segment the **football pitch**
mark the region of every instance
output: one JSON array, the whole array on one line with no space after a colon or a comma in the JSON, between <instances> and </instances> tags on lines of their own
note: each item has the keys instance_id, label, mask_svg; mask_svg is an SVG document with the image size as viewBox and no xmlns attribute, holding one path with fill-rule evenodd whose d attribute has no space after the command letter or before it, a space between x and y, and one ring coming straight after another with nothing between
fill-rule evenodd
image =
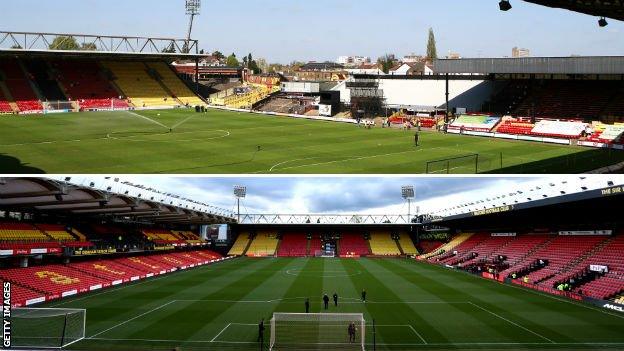
<instances>
[{"instance_id":1,"label":"football pitch","mask_svg":"<svg viewBox=\"0 0 624 351\"><path fill-rule=\"evenodd\" d=\"M624 161L624 152L478 137L450 135L434 132L421 132L420 147L414 147L414 132L377 128L369 130L350 124L214 110L199 114L186 109L179 110L94 112L25 116L0 116L0 173L31 174L35 173L128 174L170 173L177 174L271 174L275 173L330 174L346 174L495 173L579 173Z\"/></svg>"},{"instance_id":2,"label":"football pitch","mask_svg":"<svg viewBox=\"0 0 624 351\"><path fill-rule=\"evenodd\" d=\"M171 350L178 347L182 350L259 350L257 324L262 317L268 321L274 312L304 312L304 298L310 298L312 312L347 313L363 313L366 323L365 341L367 350L492 349L624 349L624 315L533 291L506 285L412 260L402 259L240 258L110 289L46 305L50 307L87 309L86 339L71 345L70 350ZM339 296L338 308L331 305L327 311L323 309L321 297L325 292L331 296L335 291ZM325 350L340 349L342 342L308 346ZM346 325L329 332L335 336L344 334L344 344L348 344ZM362 289L367 290L367 302L359 300ZM318 333L318 343L328 340L323 333ZM265 341L267 345L270 333L267 327ZM306 329L294 328L298 332L307 333ZM374 347L373 342L373 319L375 324Z\"/></svg>"}]
</instances>

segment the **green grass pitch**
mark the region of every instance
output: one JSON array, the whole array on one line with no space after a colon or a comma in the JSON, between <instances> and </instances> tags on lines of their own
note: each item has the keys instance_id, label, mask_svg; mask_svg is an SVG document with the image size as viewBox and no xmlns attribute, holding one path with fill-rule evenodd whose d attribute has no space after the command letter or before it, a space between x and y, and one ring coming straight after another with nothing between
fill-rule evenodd
<instances>
[{"instance_id":1,"label":"green grass pitch","mask_svg":"<svg viewBox=\"0 0 624 351\"><path fill-rule=\"evenodd\" d=\"M72 345L70 349L91 350L171 350L178 346L181 350L257 350L257 323L262 318L269 319L274 312L304 312L304 297L310 297L312 312L322 312L321 295L337 292L340 297L339 307L329 307L330 313L363 313L367 323L366 334L367 350L372 350L372 320L376 325L376 350L483 349L523 350L528 349L624 349L624 315L533 291L507 285L408 259L340 259L296 258L262 259L242 258L148 280L46 305L45 307L82 308L87 310L86 339ZM362 303L359 299L362 288L367 290L367 303ZM347 339L346 326L339 330ZM267 328L266 343L270 334Z\"/></svg>"},{"instance_id":2,"label":"green grass pitch","mask_svg":"<svg viewBox=\"0 0 624 351\"><path fill-rule=\"evenodd\" d=\"M94 112L32 116L0 116L0 173L40 173L123 174L180 173L238 174L247 173L367 174L409 174L426 173L426 162L471 154L479 154L478 171L498 173L577 173L624 161L624 153L575 147L425 132L421 133L421 147L414 147L412 132L377 128L369 130L348 124L214 110L202 115L189 110L163 110L159 111L138 111ZM471 159L436 165L434 172L443 173L475 173L475 162Z\"/></svg>"}]
</instances>

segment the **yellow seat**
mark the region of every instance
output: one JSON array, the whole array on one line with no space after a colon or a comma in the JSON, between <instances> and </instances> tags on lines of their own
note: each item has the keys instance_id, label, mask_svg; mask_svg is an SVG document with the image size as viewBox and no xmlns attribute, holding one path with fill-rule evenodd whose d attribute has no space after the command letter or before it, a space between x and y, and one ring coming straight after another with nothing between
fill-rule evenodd
<instances>
[{"instance_id":1,"label":"yellow seat","mask_svg":"<svg viewBox=\"0 0 624 351\"><path fill-rule=\"evenodd\" d=\"M396 243L392 238L389 232L383 232L374 232L370 233L370 237L369 242L371 248L371 252L375 255L393 256L397 256L401 254L401 253Z\"/></svg>"},{"instance_id":2,"label":"yellow seat","mask_svg":"<svg viewBox=\"0 0 624 351\"><path fill-rule=\"evenodd\" d=\"M419 256L419 258L426 259L436 256L444 252L450 251L473 235L473 233L461 233L453 238L450 242L427 254Z\"/></svg>"},{"instance_id":3,"label":"yellow seat","mask_svg":"<svg viewBox=\"0 0 624 351\"><path fill-rule=\"evenodd\" d=\"M274 256L277 249L277 246L279 241L275 233L269 232L261 232L256 235L248 249L246 255L251 256L259 257Z\"/></svg>"},{"instance_id":4,"label":"yellow seat","mask_svg":"<svg viewBox=\"0 0 624 351\"><path fill-rule=\"evenodd\" d=\"M404 253L404 254L411 255L415 255L419 254L419 253L408 233L401 233L400 236L399 242Z\"/></svg>"},{"instance_id":5,"label":"yellow seat","mask_svg":"<svg viewBox=\"0 0 624 351\"><path fill-rule=\"evenodd\" d=\"M249 242L249 234L247 233L240 233L238 237L234 244L228 253L228 255L243 255L244 252Z\"/></svg>"}]
</instances>

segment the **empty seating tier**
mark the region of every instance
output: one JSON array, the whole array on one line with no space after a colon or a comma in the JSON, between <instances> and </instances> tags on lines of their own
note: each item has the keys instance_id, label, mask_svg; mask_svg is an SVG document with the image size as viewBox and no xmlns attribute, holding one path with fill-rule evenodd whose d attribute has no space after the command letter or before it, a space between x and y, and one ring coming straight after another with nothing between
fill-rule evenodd
<instances>
[{"instance_id":1,"label":"empty seating tier","mask_svg":"<svg viewBox=\"0 0 624 351\"><path fill-rule=\"evenodd\" d=\"M102 62L103 66L110 70L114 75L116 79L114 81L130 100L133 105L137 107L159 107L176 106L180 104L167 92L163 88L156 79L148 73L148 68L144 63L138 62Z\"/></svg>"},{"instance_id":2,"label":"empty seating tier","mask_svg":"<svg viewBox=\"0 0 624 351\"><path fill-rule=\"evenodd\" d=\"M305 257L307 254L307 248L308 242L306 234L298 233L294 233L292 234L285 234L282 239L277 253L278 257Z\"/></svg>"},{"instance_id":3,"label":"empty seating tier","mask_svg":"<svg viewBox=\"0 0 624 351\"><path fill-rule=\"evenodd\" d=\"M386 232L371 232L369 242L371 251L373 255L392 256L397 256L401 254L401 253L397 245L396 241L391 238L390 233Z\"/></svg>"},{"instance_id":4,"label":"empty seating tier","mask_svg":"<svg viewBox=\"0 0 624 351\"><path fill-rule=\"evenodd\" d=\"M367 242L364 238L362 234L358 233L343 233L341 237L339 245L339 254L341 257L348 256L362 256L369 255L370 251L369 246Z\"/></svg>"},{"instance_id":5,"label":"empty seating tier","mask_svg":"<svg viewBox=\"0 0 624 351\"><path fill-rule=\"evenodd\" d=\"M400 244L404 254L409 255L416 255L419 253L413 242L411 237L410 237L409 233L401 233L399 239L399 244Z\"/></svg>"},{"instance_id":6,"label":"empty seating tier","mask_svg":"<svg viewBox=\"0 0 624 351\"><path fill-rule=\"evenodd\" d=\"M235 255L239 256L244 254L247 247L249 243L249 233L240 233L235 242L228 253L228 255L232 256Z\"/></svg>"},{"instance_id":7,"label":"empty seating tier","mask_svg":"<svg viewBox=\"0 0 624 351\"><path fill-rule=\"evenodd\" d=\"M279 241L278 240L275 233L260 232L262 233L258 233L251 243L246 253L247 256L261 257L268 256L274 256L276 252L277 246Z\"/></svg>"}]
</instances>

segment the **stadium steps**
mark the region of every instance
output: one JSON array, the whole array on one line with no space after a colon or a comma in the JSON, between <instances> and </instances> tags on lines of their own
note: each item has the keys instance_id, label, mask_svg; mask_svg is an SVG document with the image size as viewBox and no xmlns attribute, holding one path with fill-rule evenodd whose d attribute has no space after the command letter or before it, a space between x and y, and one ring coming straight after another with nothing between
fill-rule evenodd
<instances>
[{"instance_id":1,"label":"stadium steps","mask_svg":"<svg viewBox=\"0 0 624 351\"><path fill-rule=\"evenodd\" d=\"M28 71L28 70L24 63L20 60L17 60L17 63L21 69L22 73L35 95L39 101L45 101L46 99L44 95L35 81L30 78L34 76Z\"/></svg>"},{"instance_id":2,"label":"stadium steps","mask_svg":"<svg viewBox=\"0 0 624 351\"><path fill-rule=\"evenodd\" d=\"M122 96L127 97L123 90L121 88L116 82L116 77L112 70L104 65L104 64L98 61L97 66L99 70L98 74L115 90L118 96ZM128 105L132 107L137 107L133 104L128 102Z\"/></svg>"},{"instance_id":3,"label":"stadium steps","mask_svg":"<svg viewBox=\"0 0 624 351\"><path fill-rule=\"evenodd\" d=\"M395 240L397 246L401 254L401 255L405 255L405 253L400 242L397 240Z\"/></svg>"},{"instance_id":4,"label":"stadium steps","mask_svg":"<svg viewBox=\"0 0 624 351\"><path fill-rule=\"evenodd\" d=\"M228 255L235 255L240 256L245 255L248 249L251 242L250 238L249 237L249 233L244 232L246 233L240 233L236 239L236 240L230 249L228 253Z\"/></svg>"},{"instance_id":5,"label":"stadium steps","mask_svg":"<svg viewBox=\"0 0 624 351\"><path fill-rule=\"evenodd\" d=\"M419 256L418 258L431 260L445 253L450 251L454 248L468 239L474 234L472 233L462 233L453 238L451 241L441 246L437 249L427 254Z\"/></svg>"},{"instance_id":6,"label":"stadium steps","mask_svg":"<svg viewBox=\"0 0 624 351\"><path fill-rule=\"evenodd\" d=\"M588 251L584 254L576 258L562 268L559 272L555 274L551 277L540 282L544 285L554 284L559 282L565 280L568 275L573 275L578 272L581 267L579 267L582 263L593 257L615 241L617 237L613 236L595 246L592 250ZM589 262L586 266L585 267L589 266ZM591 280L595 280L595 278Z\"/></svg>"},{"instance_id":7,"label":"stadium steps","mask_svg":"<svg viewBox=\"0 0 624 351\"><path fill-rule=\"evenodd\" d=\"M399 237L397 244L401 250L402 254L407 255L416 255L420 254L414 243L409 233L401 233Z\"/></svg>"},{"instance_id":8,"label":"stadium steps","mask_svg":"<svg viewBox=\"0 0 624 351\"><path fill-rule=\"evenodd\" d=\"M311 240L309 240L306 236L306 256L309 257L310 257L310 250L311 244Z\"/></svg>"},{"instance_id":9,"label":"stadium steps","mask_svg":"<svg viewBox=\"0 0 624 351\"><path fill-rule=\"evenodd\" d=\"M151 65L146 62L143 63L145 67L148 71L148 75L154 79L167 94L169 96L177 101L180 105L184 105L184 104L176 94L170 88L170 87L165 84L164 79L164 78L159 70L155 67L154 66L156 65ZM156 73L153 77L149 72L150 71Z\"/></svg>"},{"instance_id":10,"label":"stadium steps","mask_svg":"<svg viewBox=\"0 0 624 351\"><path fill-rule=\"evenodd\" d=\"M195 87L190 86L189 82L181 78L180 77L172 66L161 62L153 65L151 67L157 70L163 77L163 84L167 85L181 102L182 104L197 105L206 104L206 101L202 97L195 93Z\"/></svg>"}]
</instances>

